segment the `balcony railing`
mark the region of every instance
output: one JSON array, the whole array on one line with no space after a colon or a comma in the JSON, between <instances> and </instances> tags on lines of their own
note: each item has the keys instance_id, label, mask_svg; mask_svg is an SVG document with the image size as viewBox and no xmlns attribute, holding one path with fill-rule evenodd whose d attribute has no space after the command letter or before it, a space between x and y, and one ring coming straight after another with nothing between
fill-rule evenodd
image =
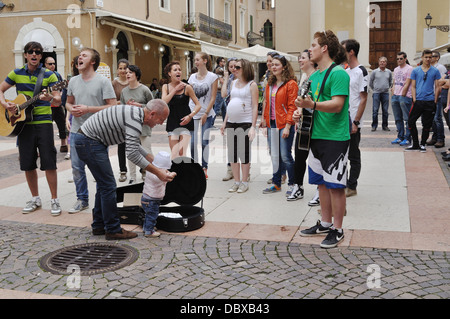
<instances>
[{"instance_id":1,"label":"balcony railing","mask_svg":"<svg viewBox=\"0 0 450 319\"><path fill-rule=\"evenodd\" d=\"M210 17L202 13L197 12L199 13L183 14L182 19L183 31L190 32L200 31L211 36L229 41L232 39L232 25L226 23Z\"/></svg>"}]
</instances>

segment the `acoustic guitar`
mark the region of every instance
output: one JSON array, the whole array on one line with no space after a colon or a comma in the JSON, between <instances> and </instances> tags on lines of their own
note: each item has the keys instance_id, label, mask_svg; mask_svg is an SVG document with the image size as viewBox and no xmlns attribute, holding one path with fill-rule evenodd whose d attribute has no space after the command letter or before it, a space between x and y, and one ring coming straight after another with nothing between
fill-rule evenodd
<instances>
[{"instance_id":1,"label":"acoustic guitar","mask_svg":"<svg viewBox=\"0 0 450 319\"><path fill-rule=\"evenodd\" d=\"M20 134L25 124L33 120L33 107L29 107L39 100L39 94L31 98L23 94L19 94L14 100L6 100L7 102L11 102L16 104L17 109L15 113L10 112L0 104L0 135L8 137L14 137ZM66 80L57 83L48 89L49 93L55 91L59 91L67 87L68 84Z\"/></svg>"},{"instance_id":2,"label":"acoustic guitar","mask_svg":"<svg viewBox=\"0 0 450 319\"><path fill-rule=\"evenodd\" d=\"M310 142L312 130L313 122L313 110L311 109L302 108L302 113L298 127L297 131L299 135L298 149L308 151L310 147ZM305 80L302 84L298 91L298 95L304 99L309 94L311 85L311 80Z\"/></svg>"}]
</instances>

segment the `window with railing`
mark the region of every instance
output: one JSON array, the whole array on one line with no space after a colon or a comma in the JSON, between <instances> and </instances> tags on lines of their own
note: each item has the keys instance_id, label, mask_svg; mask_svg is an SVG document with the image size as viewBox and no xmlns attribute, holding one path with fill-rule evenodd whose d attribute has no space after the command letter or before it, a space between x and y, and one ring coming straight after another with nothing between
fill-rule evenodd
<instances>
[{"instance_id":1,"label":"window with railing","mask_svg":"<svg viewBox=\"0 0 450 319\"><path fill-rule=\"evenodd\" d=\"M202 13L196 12L198 13L187 14L183 14L182 18L183 20L183 30L187 32L194 31L200 31L204 33L221 39L230 40L232 39L232 25L210 17Z\"/></svg>"}]
</instances>

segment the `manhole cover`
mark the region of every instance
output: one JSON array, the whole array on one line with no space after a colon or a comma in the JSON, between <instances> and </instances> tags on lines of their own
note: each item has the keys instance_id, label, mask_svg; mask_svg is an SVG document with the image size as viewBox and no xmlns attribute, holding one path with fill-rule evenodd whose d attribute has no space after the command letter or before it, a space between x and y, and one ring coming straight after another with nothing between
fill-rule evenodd
<instances>
[{"instance_id":1,"label":"manhole cover","mask_svg":"<svg viewBox=\"0 0 450 319\"><path fill-rule=\"evenodd\" d=\"M77 265L80 269L80 275L91 275L109 272L122 268L131 264L136 261L139 255L137 250L129 246L106 243L87 243L63 248L48 254L41 258L40 263L40 267L49 272L62 275L72 273L73 265Z\"/></svg>"}]
</instances>

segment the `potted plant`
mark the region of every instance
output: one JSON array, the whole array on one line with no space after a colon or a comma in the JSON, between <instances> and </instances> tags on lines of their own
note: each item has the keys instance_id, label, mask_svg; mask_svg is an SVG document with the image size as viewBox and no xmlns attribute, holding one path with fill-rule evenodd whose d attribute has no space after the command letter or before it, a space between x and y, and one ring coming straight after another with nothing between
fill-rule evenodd
<instances>
[{"instance_id":1,"label":"potted plant","mask_svg":"<svg viewBox=\"0 0 450 319\"><path fill-rule=\"evenodd\" d=\"M192 32L196 31L196 27L194 23L186 23L185 25L184 23L183 29L187 32Z\"/></svg>"}]
</instances>

